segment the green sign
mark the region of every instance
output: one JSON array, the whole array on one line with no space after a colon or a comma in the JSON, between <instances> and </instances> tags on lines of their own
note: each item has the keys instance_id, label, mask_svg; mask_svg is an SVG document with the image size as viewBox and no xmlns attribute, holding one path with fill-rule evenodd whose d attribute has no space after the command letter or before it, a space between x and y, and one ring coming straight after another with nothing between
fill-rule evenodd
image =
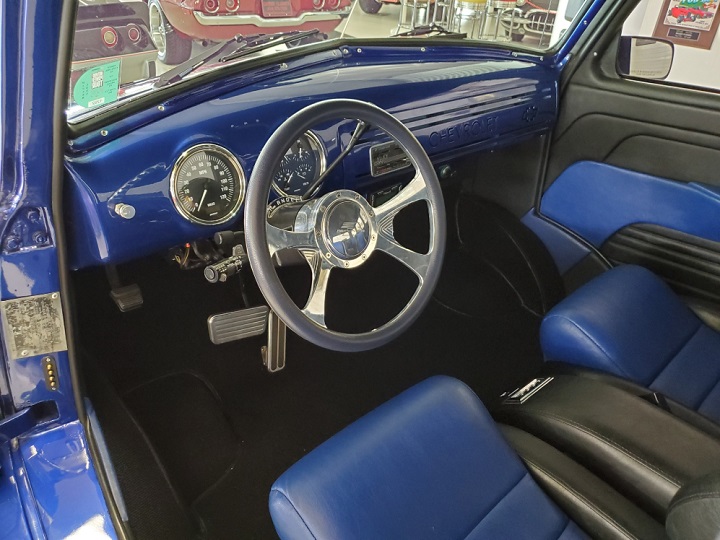
<instances>
[{"instance_id":1,"label":"green sign","mask_svg":"<svg viewBox=\"0 0 720 540\"><path fill-rule=\"evenodd\" d=\"M83 107L90 108L116 101L118 98L118 93L120 82L120 69L121 63L119 60L90 68L80 76L73 88L73 98L74 102Z\"/></svg>"}]
</instances>

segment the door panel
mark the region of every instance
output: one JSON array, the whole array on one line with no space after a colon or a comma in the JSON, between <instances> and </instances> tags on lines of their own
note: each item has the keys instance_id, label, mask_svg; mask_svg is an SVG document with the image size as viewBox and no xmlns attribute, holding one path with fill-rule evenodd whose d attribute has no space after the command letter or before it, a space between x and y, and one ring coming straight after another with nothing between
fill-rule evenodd
<instances>
[{"instance_id":1,"label":"door panel","mask_svg":"<svg viewBox=\"0 0 720 540\"><path fill-rule=\"evenodd\" d=\"M596 45L564 83L559 116L549 153L542 196L538 206L540 214L580 237L612 263L637 263L648 267L663 277L681 293L718 303L720 296L716 291L720 282L720 127L720 95L712 92L657 83L623 79L615 71L616 46L622 23L620 19L610 26L597 40Z\"/></svg>"},{"instance_id":2,"label":"door panel","mask_svg":"<svg viewBox=\"0 0 720 540\"><path fill-rule=\"evenodd\" d=\"M680 293L705 300L720 303L720 242L710 241L655 225L635 224L624 228L614 234L602 245L601 252L614 263L627 263L645 266L667 281Z\"/></svg>"}]
</instances>

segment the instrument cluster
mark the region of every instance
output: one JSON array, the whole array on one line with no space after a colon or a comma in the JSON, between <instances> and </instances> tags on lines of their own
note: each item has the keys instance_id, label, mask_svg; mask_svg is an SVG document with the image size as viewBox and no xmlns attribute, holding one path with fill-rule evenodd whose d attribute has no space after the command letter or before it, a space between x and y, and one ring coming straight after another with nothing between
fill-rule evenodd
<instances>
[{"instance_id":1,"label":"instrument cluster","mask_svg":"<svg viewBox=\"0 0 720 540\"><path fill-rule=\"evenodd\" d=\"M247 181L245 172L238 159L230 150L219 145L207 143L193 146L185 151L174 164L170 180L170 191L175 209L182 217L195 224L212 226L228 222L236 216L243 203ZM281 160L273 178L273 190L285 201L297 201L314 195L322 186L316 182L327 168L327 154L321 139L309 130L292 144Z\"/></svg>"}]
</instances>

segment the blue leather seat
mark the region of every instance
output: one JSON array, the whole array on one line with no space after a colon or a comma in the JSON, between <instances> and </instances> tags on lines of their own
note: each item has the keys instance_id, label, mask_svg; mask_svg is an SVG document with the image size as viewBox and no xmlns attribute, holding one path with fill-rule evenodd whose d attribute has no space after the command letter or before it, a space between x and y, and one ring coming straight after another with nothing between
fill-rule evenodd
<instances>
[{"instance_id":1,"label":"blue leather seat","mask_svg":"<svg viewBox=\"0 0 720 540\"><path fill-rule=\"evenodd\" d=\"M270 496L270 511L277 531L282 539L394 539L453 538L573 539L587 537L548 497L535 482L522 462L508 444L476 395L463 383L447 377L434 377L415 386L357 421L318 447L286 471L273 485Z\"/></svg>"},{"instance_id":2,"label":"blue leather seat","mask_svg":"<svg viewBox=\"0 0 720 540\"><path fill-rule=\"evenodd\" d=\"M720 423L720 335L701 321L660 278L642 267L629 265L614 268L583 286L553 308L545 317L541 327L541 344L546 360L563 362L607 372L661 393L715 421Z\"/></svg>"}]
</instances>

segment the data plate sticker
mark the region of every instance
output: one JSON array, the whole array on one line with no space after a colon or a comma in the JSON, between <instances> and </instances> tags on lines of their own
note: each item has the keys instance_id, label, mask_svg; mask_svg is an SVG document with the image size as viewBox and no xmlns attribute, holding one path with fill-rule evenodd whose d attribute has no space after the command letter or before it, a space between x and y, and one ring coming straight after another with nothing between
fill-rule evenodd
<instances>
[{"instance_id":1,"label":"data plate sticker","mask_svg":"<svg viewBox=\"0 0 720 540\"><path fill-rule=\"evenodd\" d=\"M77 104L85 108L91 108L117 101L120 82L120 73L121 61L117 61L108 63L93 67L84 72L77 80L73 88L73 101Z\"/></svg>"},{"instance_id":2,"label":"data plate sticker","mask_svg":"<svg viewBox=\"0 0 720 540\"><path fill-rule=\"evenodd\" d=\"M61 302L59 292L42 295L34 296L0 302L0 308L5 337L9 354L12 359L18 359L60 351L67 349Z\"/></svg>"}]
</instances>

